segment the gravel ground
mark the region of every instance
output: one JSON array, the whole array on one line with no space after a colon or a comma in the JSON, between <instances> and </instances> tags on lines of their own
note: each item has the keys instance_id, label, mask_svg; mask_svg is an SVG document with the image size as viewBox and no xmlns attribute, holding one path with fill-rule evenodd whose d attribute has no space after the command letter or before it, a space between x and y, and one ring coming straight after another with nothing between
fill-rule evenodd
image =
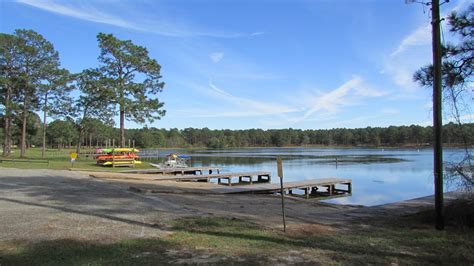
<instances>
[{"instance_id":1,"label":"gravel ground","mask_svg":"<svg viewBox=\"0 0 474 266\"><path fill-rule=\"evenodd\" d=\"M171 220L186 216L213 215L248 219L269 226L281 226L281 214L280 198L270 195L212 195L166 194L146 195L129 191L130 182L90 178L87 173L55 170L31 170L0 168L0 208L2 212L0 219L0 240L21 240L38 241L69 238L67 239L113 241L118 239L159 237L167 233L167 226ZM311 202L304 203L289 199L286 210L289 222L298 223L312 222L323 213L338 211L352 207L332 206ZM314 208L315 204L322 208Z\"/></svg>"},{"instance_id":2,"label":"gravel ground","mask_svg":"<svg viewBox=\"0 0 474 266\"><path fill-rule=\"evenodd\" d=\"M0 208L2 212L0 219L0 240L24 240L37 241L70 238L70 239L111 241L124 238L157 237L162 236L166 231L162 224L169 218L165 209L178 207L156 199L151 199L131 193L119 187L111 186L99 181L92 180L84 174L66 171L46 170L21 170L0 168Z\"/></svg>"}]
</instances>

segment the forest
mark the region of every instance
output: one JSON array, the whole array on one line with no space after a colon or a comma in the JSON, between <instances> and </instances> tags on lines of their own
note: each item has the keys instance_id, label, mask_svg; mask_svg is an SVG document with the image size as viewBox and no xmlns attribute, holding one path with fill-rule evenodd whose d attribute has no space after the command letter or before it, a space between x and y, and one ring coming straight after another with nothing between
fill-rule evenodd
<instances>
[{"instance_id":1,"label":"forest","mask_svg":"<svg viewBox=\"0 0 474 266\"><path fill-rule=\"evenodd\" d=\"M76 139L76 151L80 151L82 140L86 138L86 129L92 121L100 121L101 124L114 125L113 117L118 116L120 121L117 146L125 147L125 133L124 120L133 121L140 124L151 123L165 114L164 105L156 96L165 88L160 76L161 65L154 59L150 57L147 48L135 44L130 40L121 40L110 34L100 33L96 35L100 52L97 58L98 66L85 69L78 73L71 73L68 69L62 68L59 55L53 44L44 38L40 33L25 29L17 29L12 34L0 33L0 120L2 124L3 156L8 158L11 154L11 148L16 146L20 147L20 157L25 157L26 148L39 144L37 130L41 127L41 135L42 157L44 157L47 139L61 146L65 143L72 142L72 136ZM55 119L62 119L69 122L52 122L50 131L47 126L48 117ZM55 127L64 127L60 137ZM42 122L36 112L42 112ZM75 130L68 131L71 124Z\"/></svg>"},{"instance_id":2,"label":"forest","mask_svg":"<svg viewBox=\"0 0 474 266\"><path fill-rule=\"evenodd\" d=\"M432 141L432 130L430 126L424 127L417 125L404 126L372 127L350 129L344 128L310 130L292 129L276 129L214 130L206 128L165 129L153 128L129 129L125 131L126 146L131 145L143 148L155 148L180 147L191 148L195 147L216 148L249 147L317 146L362 146L371 147L430 146ZM81 141L81 147L101 147L119 145L120 129L103 123L96 119L85 120ZM67 147L75 147L80 133L73 121L61 120L55 120L47 124L46 143L49 148L61 149ZM470 145L474 145L474 124L464 124L462 127L453 123L444 125L443 143L448 146L461 146L467 141ZM27 129L27 147L42 145L42 122L37 114L31 112ZM18 144L20 140L21 119L17 119L14 128L13 143ZM0 134L3 138L3 133L0 129Z\"/></svg>"}]
</instances>

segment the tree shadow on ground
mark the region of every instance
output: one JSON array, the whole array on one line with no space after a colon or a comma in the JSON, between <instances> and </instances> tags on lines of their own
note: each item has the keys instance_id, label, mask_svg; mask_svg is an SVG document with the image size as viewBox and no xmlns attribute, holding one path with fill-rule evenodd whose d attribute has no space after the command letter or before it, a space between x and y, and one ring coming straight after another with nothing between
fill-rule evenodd
<instances>
[{"instance_id":1,"label":"tree shadow on ground","mask_svg":"<svg viewBox=\"0 0 474 266\"><path fill-rule=\"evenodd\" d=\"M67 209L90 214L95 214L95 213L107 215L125 214L143 214L153 212L185 213L186 209L158 199L151 198L138 194L133 193L127 190L127 186L97 180L83 176L78 178L74 176L69 176L67 172L58 172L53 175L29 174L25 177L20 173L16 173L11 176L1 176L0 181L0 197L11 199L17 199L21 198L22 203L41 203L49 207L67 207Z\"/></svg>"},{"instance_id":2,"label":"tree shadow on ground","mask_svg":"<svg viewBox=\"0 0 474 266\"><path fill-rule=\"evenodd\" d=\"M53 209L64 212L96 217L113 221L125 223L132 225L142 226L151 228L166 229L165 225L146 223L132 220L105 214L101 214L96 212L84 211L77 210L65 207L59 206L54 206L45 204L28 202L17 200L4 198L0 197L0 201L4 201L19 204L30 206Z\"/></svg>"}]
</instances>

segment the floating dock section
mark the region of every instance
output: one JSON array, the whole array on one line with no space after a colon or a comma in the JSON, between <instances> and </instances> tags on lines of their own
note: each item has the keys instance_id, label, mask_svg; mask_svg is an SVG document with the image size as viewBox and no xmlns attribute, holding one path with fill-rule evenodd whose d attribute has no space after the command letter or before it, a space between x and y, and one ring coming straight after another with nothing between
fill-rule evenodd
<instances>
[{"instance_id":1,"label":"floating dock section","mask_svg":"<svg viewBox=\"0 0 474 266\"><path fill-rule=\"evenodd\" d=\"M285 195L289 195L297 197L320 199L326 199L349 196L352 195L352 183L351 179L328 178L318 179L284 183L283 188ZM181 187L177 193L220 194L267 194L280 193L281 189L280 184L261 183L248 186L224 186L216 187L216 184L208 184L209 187L199 187L191 186L187 189ZM140 185L129 186L131 191L143 193L174 193L174 190L164 186L145 185ZM181 176L169 180L176 180L176 178L183 180ZM199 179L199 176L194 177Z\"/></svg>"},{"instance_id":2,"label":"floating dock section","mask_svg":"<svg viewBox=\"0 0 474 266\"><path fill-rule=\"evenodd\" d=\"M153 174L174 175L203 175L206 171L208 174L219 173L220 173L220 168L214 167L187 167L185 168L174 168L154 169L134 170L130 170L120 171L120 173L146 174Z\"/></svg>"},{"instance_id":3,"label":"floating dock section","mask_svg":"<svg viewBox=\"0 0 474 266\"><path fill-rule=\"evenodd\" d=\"M332 197L350 196L352 193L352 179L330 178L322 178L324 179L304 180L305 181L288 182L283 184L283 190L285 194L298 196L298 193L293 193L299 190L305 193L301 194L306 198L317 197L334 198ZM227 194L262 193L281 193L281 188L280 184L273 184L267 183L265 184L256 184L252 186L247 186L227 188L221 188L213 189L214 192Z\"/></svg>"},{"instance_id":4,"label":"floating dock section","mask_svg":"<svg viewBox=\"0 0 474 266\"><path fill-rule=\"evenodd\" d=\"M181 182L190 181L202 181L211 182L212 179L217 180L217 183L220 184L229 186L236 185L243 185L248 184L250 185L258 183L269 183L271 180L271 172L236 172L234 173L223 173L217 174L201 175L163 176L158 176L154 178L154 180L181 181Z\"/></svg>"}]
</instances>

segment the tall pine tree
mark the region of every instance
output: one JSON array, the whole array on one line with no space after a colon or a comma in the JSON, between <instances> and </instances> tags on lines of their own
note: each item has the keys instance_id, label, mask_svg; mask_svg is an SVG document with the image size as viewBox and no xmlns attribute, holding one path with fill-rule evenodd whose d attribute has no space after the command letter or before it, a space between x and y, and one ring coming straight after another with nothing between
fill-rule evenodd
<instances>
[{"instance_id":1,"label":"tall pine tree","mask_svg":"<svg viewBox=\"0 0 474 266\"><path fill-rule=\"evenodd\" d=\"M101 64L100 70L112 91L108 98L110 102L118 106L118 111L120 119L120 146L125 148L125 132L124 123L125 119L143 124L147 121L152 122L156 119L160 119L165 113L162 102L155 96L164 89L164 83L159 80L163 77L160 74L161 67L155 59L150 58L146 48L134 44L129 40L120 40L110 34L99 33L97 37L101 51L100 55L98 59Z\"/></svg>"}]
</instances>

